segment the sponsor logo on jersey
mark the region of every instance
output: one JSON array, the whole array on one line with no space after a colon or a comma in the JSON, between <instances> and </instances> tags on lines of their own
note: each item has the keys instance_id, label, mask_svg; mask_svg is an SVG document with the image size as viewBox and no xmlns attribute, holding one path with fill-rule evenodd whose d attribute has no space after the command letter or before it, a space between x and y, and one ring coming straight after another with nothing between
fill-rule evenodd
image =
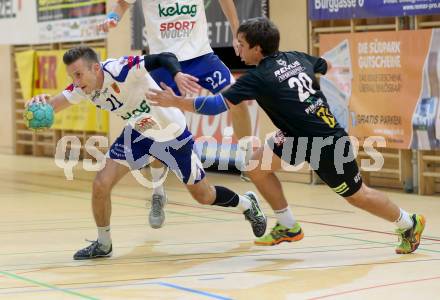
<instances>
[{"instance_id":1,"label":"sponsor logo on jersey","mask_svg":"<svg viewBox=\"0 0 440 300\"><path fill-rule=\"evenodd\" d=\"M105 88L105 89L101 91L102 90L95 90L92 95L91 98L92 102L94 102L94 103L98 100L101 95L105 95L108 91L108 88Z\"/></svg>"},{"instance_id":2,"label":"sponsor logo on jersey","mask_svg":"<svg viewBox=\"0 0 440 300\"><path fill-rule=\"evenodd\" d=\"M361 175L359 171L356 176L354 178L355 183L358 183L361 179Z\"/></svg>"},{"instance_id":3,"label":"sponsor logo on jersey","mask_svg":"<svg viewBox=\"0 0 440 300\"><path fill-rule=\"evenodd\" d=\"M147 130L152 128L157 124L153 119L152 117L148 116L146 117L144 117L136 121L135 126L135 130L141 133Z\"/></svg>"},{"instance_id":4,"label":"sponsor logo on jersey","mask_svg":"<svg viewBox=\"0 0 440 300\"><path fill-rule=\"evenodd\" d=\"M310 104L305 110L306 114L314 114L317 110L319 108L325 105L321 97L317 99L314 97L310 97L304 102L310 103Z\"/></svg>"},{"instance_id":5,"label":"sponsor logo on jersey","mask_svg":"<svg viewBox=\"0 0 440 300\"><path fill-rule=\"evenodd\" d=\"M160 31L162 39L169 39L186 38L190 37L190 35L196 24L196 21L182 20L177 20L179 21L165 22L160 24ZM165 7L160 4L158 5L159 17L166 17L179 16L181 15L191 17L195 17L197 13L197 5L188 5L180 4L176 2L172 5Z\"/></svg>"},{"instance_id":6,"label":"sponsor logo on jersey","mask_svg":"<svg viewBox=\"0 0 440 300\"><path fill-rule=\"evenodd\" d=\"M131 151L129 147L126 147L124 144L116 143L110 149L111 158L118 159L125 159L125 153Z\"/></svg>"},{"instance_id":7,"label":"sponsor logo on jersey","mask_svg":"<svg viewBox=\"0 0 440 300\"><path fill-rule=\"evenodd\" d=\"M165 39L184 38L189 37L196 23L196 21L178 21L174 22L161 23L160 27L161 39Z\"/></svg>"},{"instance_id":8,"label":"sponsor logo on jersey","mask_svg":"<svg viewBox=\"0 0 440 300\"><path fill-rule=\"evenodd\" d=\"M281 82L293 76L295 76L305 70L305 68L301 66L301 64L297 61L294 62L289 64L288 65L286 61L279 59L281 60L277 60L277 63L282 66L282 67L274 71L274 74L277 79ZM285 63L286 65L283 64Z\"/></svg>"},{"instance_id":9,"label":"sponsor logo on jersey","mask_svg":"<svg viewBox=\"0 0 440 300\"><path fill-rule=\"evenodd\" d=\"M334 128L336 125L336 121L334 117L330 111L327 105L322 98L316 98L313 96L311 96L304 102L309 104L305 110L305 111L307 115L314 114L323 121L331 128Z\"/></svg>"},{"instance_id":10,"label":"sponsor logo on jersey","mask_svg":"<svg viewBox=\"0 0 440 300\"><path fill-rule=\"evenodd\" d=\"M111 88L112 86L112 89L116 92L114 93L118 94L120 93L120 89L118 85L116 84L118 83L112 83Z\"/></svg>"},{"instance_id":11,"label":"sponsor logo on jersey","mask_svg":"<svg viewBox=\"0 0 440 300\"><path fill-rule=\"evenodd\" d=\"M138 108L137 108L131 112L128 112L124 115L120 117L124 120L127 120L131 118L131 117L135 117L138 116L143 113L147 113L150 112L151 109L146 100L143 100Z\"/></svg>"},{"instance_id":12,"label":"sponsor logo on jersey","mask_svg":"<svg viewBox=\"0 0 440 300\"><path fill-rule=\"evenodd\" d=\"M336 125L336 121L334 117L327 106L322 106L317 110L316 115L331 128L334 128Z\"/></svg>"},{"instance_id":13,"label":"sponsor logo on jersey","mask_svg":"<svg viewBox=\"0 0 440 300\"><path fill-rule=\"evenodd\" d=\"M92 102L96 102L99 98L101 94L101 91L99 90L95 90L92 95L91 98Z\"/></svg>"},{"instance_id":14,"label":"sponsor logo on jersey","mask_svg":"<svg viewBox=\"0 0 440 300\"><path fill-rule=\"evenodd\" d=\"M166 7L161 6L161 4L158 5L159 17L168 17L178 15L189 15L193 18L197 13L197 6L196 4L192 5L180 5L177 2L173 5Z\"/></svg>"},{"instance_id":15,"label":"sponsor logo on jersey","mask_svg":"<svg viewBox=\"0 0 440 300\"><path fill-rule=\"evenodd\" d=\"M287 62L285 60L281 59L275 61L277 62L277 63L282 66L285 67L287 66Z\"/></svg>"}]
</instances>

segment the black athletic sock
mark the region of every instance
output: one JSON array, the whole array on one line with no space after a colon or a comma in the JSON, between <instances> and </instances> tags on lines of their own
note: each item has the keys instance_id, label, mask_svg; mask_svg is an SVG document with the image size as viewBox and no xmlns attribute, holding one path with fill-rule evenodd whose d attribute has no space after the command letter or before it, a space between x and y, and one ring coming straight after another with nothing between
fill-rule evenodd
<instances>
[{"instance_id":1,"label":"black athletic sock","mask_svg":"<svg viewBox=\"0 0 440 300\"><path fill-rule=\"evenodd\" d=\"M213 204L211 205L215 205L225 207L237 207L239 203L239 195L225 187L219 186L214 186L214 187L216 191L216 198Z\"/></svg>"}]
</instances>

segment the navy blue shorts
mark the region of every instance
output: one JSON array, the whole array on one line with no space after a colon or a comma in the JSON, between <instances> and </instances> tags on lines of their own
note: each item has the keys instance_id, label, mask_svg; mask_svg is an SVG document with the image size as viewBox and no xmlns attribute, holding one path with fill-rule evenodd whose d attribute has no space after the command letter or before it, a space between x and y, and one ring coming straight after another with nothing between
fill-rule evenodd
<instances>
[{"instance_id":1,"label":"navy blue shorts","mask_svg":"<svg viewBox=\"0 0 440 300\"><path fill-rule=\"evenodd\" d=\"M156 158L171 169L182 182L186 184L196 184L206 176L202 165L197 155L193 150L194 142L191 132L187 129L175 139L163 142L159 142L142 135L137 131L128 126L126 126L119 137L114 141L107 154L109 158L127 166L132 170L138 170L150 163L152 157Z\"/></svg>"},{"instance_id":2,"label":"navy blue shorts","mask_svg":"<svg viewBox=\"0 0 440 300\"><path fill-rule=\"evenodd\" d=\"M199 84L204 88L215 94L219 92L234 82L234 80L230 71L226 65L214 53L210 53L193 59L179 62L182 68L182 72L189 74L199 79ZM165 68L159 68L150 72L150 74L157 83L163 82L172 88L177 95L181 95L170 73Z\"/></svg>"}]
</instances>

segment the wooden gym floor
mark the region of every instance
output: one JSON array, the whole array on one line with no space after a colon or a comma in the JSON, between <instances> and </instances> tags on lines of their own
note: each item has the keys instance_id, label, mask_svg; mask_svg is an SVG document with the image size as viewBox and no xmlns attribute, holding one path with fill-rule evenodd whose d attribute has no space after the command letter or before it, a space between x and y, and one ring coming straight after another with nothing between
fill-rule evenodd
<instances>
[{"instance_id":1,"label":"wooden gym floor","mask_svg":"<svg viewBox=\"0 0 440 300\"><path fill-rule=\"evenodd\" d=\"M393 234L394 226L349 206L327 187L288 183L283 184L290 203L305 232L305 239L296 243L285 243L272 247L260 247L253 245L253 237L250 226L237 210L202 206L195 203L173 176L168 178L166 186L169 198L166 225L160 229L150 229L147 218L150 191L143 188L128 174L113 192L112 234L114 251L113 258L87 261L72 261L74 251L89 244L84 239L96 239L96 231L90 207L91 184L94 174L83 171L81 165L74 170L74 181L67 181L52 159L0 155L0 299L401 299L440 299L440 197L419 197L390 190L389 196L407 211L423 213L427 218L427 227L419 250L415 254L399 256L393 253L397 238ZM254 189L253 184L241 182L237 176L209 173L210 182L227 186L241 193ZM262 201L271 227L276 222L266 202Z\"/></svg>"}]
</instances>

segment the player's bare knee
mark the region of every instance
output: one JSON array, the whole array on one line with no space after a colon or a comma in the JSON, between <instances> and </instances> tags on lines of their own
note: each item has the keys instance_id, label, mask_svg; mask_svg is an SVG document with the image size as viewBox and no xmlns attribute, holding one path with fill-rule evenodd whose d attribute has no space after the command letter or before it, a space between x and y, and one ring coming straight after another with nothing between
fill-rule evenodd
<instances>
[{"instance_id":1,"label":"player's bare knee","mask_svg":"<svg viewBox=\"0 0 440 300\"><path fill-rule=\"evenodd\" d=\"M352 195L344 198L352 205L358 207L364 207L366 202L368 202L370 190L365 184L362 184L361 188L355 193Z\"/></svg>"},{"instance_id":2,"label":"player's bare knee","mask_svg":"<svg viewBox=\"0 0 440 300\"><path fill-rule=\"evenodd\" d=\"M263 177L263 176L259 170L258 169L254 169L252 170L246 171L246 174L252 181L257 180Z\"/></svg>"},{"instance_id":3,"label":"player's bare knee","mask_svg":"<svg viewBox=\"0 0 440 300\"><path fill-rule=\"evenodd\" d=\"M274 172L272 172L264 171L258 168L255 168L255 169L247 171L246 170L246 174L252 181L256 181L263 180L270 174Z\"/></svg>"},{"instance_id":4,"label":"player's bare knee","mask_svg":"<svg viewBox=\"0 0 440 300\"><path fill-rule=\"evenodd\" d=\"M198 202L199 203L203 205L211 205L212 203L212 199L209 197L205 196L201 195L203 196L197 196L199 197L195 198Z\"/></svg>"},{"instance_id":5,"label":"player's bare knee","mask_svg":"<svg viewBox=\"0 0 440 300\"><path fill-rule=\"evenodd\" d=\"M359 207L361 203L362 199L363 198L353 195L351 196L345 197L346 201L350 204L354 206Z\"/></svg>"},{"instance_id":6,"label":"player's bare knee","mask_svg":"<svg viewBox=\"0 0 440 300\"><path fill-rule=\"evenodd\" d=\"M211 205L214 201L214 195L211 193L204 192L200 191L192 191L191 194L194 199L199 203L205 205Z\"/></svg>"},{"instance_id":7,"label":"player's bare knee","mask_svg":"<svg viewBox=\"0 0 440 300\"><path fill-rule=\"evenodd\" d=\"M98 174L93 181L93 191L94 195L104 195L110 192L112 188L112 184L110 180L106 179L104 176L100 176L98 172Z\"/></svg>"}]
</instances>

